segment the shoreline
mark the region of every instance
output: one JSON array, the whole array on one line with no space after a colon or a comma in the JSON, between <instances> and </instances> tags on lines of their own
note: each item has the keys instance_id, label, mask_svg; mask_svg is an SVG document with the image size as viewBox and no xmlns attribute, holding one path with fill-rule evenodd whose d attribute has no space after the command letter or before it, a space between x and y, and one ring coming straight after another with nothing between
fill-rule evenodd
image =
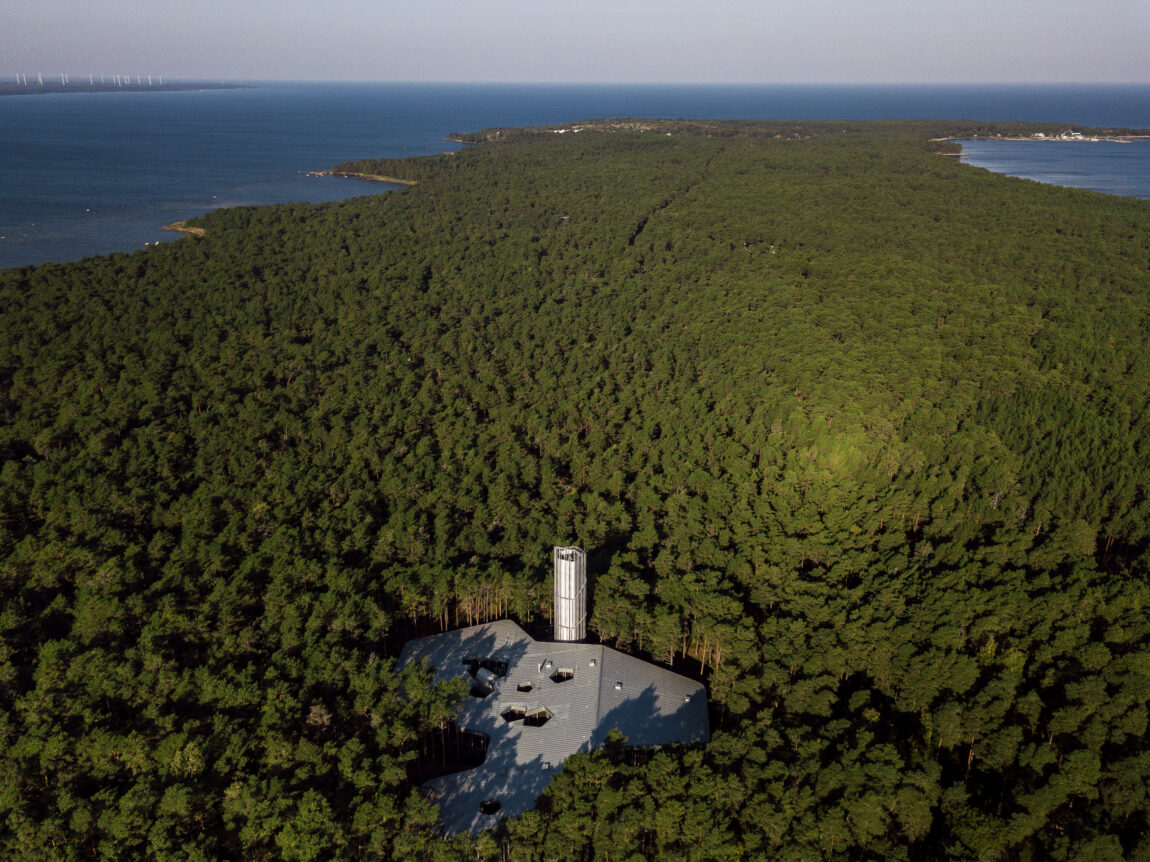
<instances>
[{"instance_id":1,"label":"shoreline","mask_svg":"<svg viewBox=\"0 0 1150 862\"><path fill-rule=\"evenodd\" d=\"M326 176L339 176L386 183L403 186L414 186L418 181L382 175L324 170L322 171L310 171L304 172L309 176L321 177ZM192 236L203 237L206 233L204 228L189 225L190 218L162 225L160 229Z\"/></svg>"},{"instance_id":2,"label":"shoreline","mask_svg":"<svg viewBox=\"0 0 1150 862\"><path fill-rule=\"evenodd\" d=\"M74 83L62 84L54 82L19 85L8 82L0 82L0 97L11 96L31 96L57 94L97 93L199 92L217 90L246 89L251 88L249 84L221 82L172 82L164 84L132 83L116 84L110 83L78 81Z\"/></svg>"},{"instance_id":3,"label":"shoreline","mask_svg":"<svg viewBox=\"0 0 1150 862\"><path fill-rule=\"evenodd\" d=\"M190 219L181 220L162 226L161 229L200 237L205 236L205 228L190 226L187 223Z\"/></svg>"},{"instance_id":4,"label":"shoreline","mask_svg":"<svg viewBox=\"0 0 1150 862\"><path fill-rule=\"evenodd\" d=\"M961 159L969 155L961 146L964 141L995 143L999 142L1016 143L1033 143L1037 144L1048 143L1062 144L1089 143L1130 143L1138 141L1150 141L1150 135L1115 135L1067 137L1055 136L1047 137L995 135L991 136L969 135L928 139L933 143L949 143L959 146L958 152L935 152L936 155Z\"/></svg>"},{"instance_id":5,"label":"shoreline","mask_svg":"<svg viewBox=\"0 0 1150 862\"><path fill-rule=\"evenodd\" d=\"M1143 164L1149 153L1145 150L1150 135L1117 135L1086 138L978 137L950 138L944 140L958 147L958 151L935 154L954 157L963 165L974 167L1002 176L1026 180L1053 187L1092 192L1133 201L1150 202L1150 184L1145 182L1145 173L1126 169L1109 172L1104 168L1115 158L1135 166ZM994 147L980 148L979 144L999 142L1037 144L1141 143L1140 147L1118 156L1113 148L1092 149L1085 147L1074 150L1067 148L1057 153L1052 150L1043 156L1027 148L996 151ZM1077 172L1066 173L1065 165L1086 166ZM964 144L973 144L978 152L967 150Z\"/></svg>"},{"instance_id":6,"label":"shoreline","mask_svg":"<svg viewBox=\"0 0 1150 862\"><path fill-rule=\"evenodd\" d=\"M932 140L959 143L964 140L991 142L1065 143L1087 143L1106 142L1127 143L1142 140L1150 140L1150 135L1121 135L1069 137L1044 137L1038 138L1031 136L1020 137L1016 136L987 136L967 135L960 137L941 138Z\"/></svg>"},{"instance_id":7,"label":"shoreline","mask_svg":"<svg viewBox=\"0 0 1150 862\"><path fill-rule=\"evenodd\" d=\"M308 171L307 175L316 177L331 176L337 176L367 180L377 182L384 182L397 185L406 186L412 186L418 184L417 180L399 178L391 176L339 171L330 170Z\"/></svg>"}]
</instances>

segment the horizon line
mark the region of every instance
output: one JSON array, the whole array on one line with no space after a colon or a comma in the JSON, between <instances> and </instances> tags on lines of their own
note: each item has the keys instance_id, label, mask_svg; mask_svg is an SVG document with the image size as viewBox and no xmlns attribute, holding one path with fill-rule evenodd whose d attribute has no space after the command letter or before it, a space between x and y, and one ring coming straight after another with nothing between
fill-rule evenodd
<instances>
[{"instance_id":1,"label":"horizon line","mask_svg":"<svg viewBox=\"0 0 1150 862\"><path fill-rule=\"evenodd\" d=\"M670 81L640 80L597 81L579 80L500 80L327 78L274 78L231 76L220 77L205 75L189 76L165 74L161 76L171 83L301 84L381 84L479 86L499 86L668 87L757 87L780 86L815 87L918 87L929 86L952 87L1068 87L1150 86L1150 81L1114 80L987 80L968 81L948 80L891 81L887 80L849 81L805 81L801 80L779 81L718 81L696 80ZM60 74L71 75L110 74L91 71L55 70L47 74L55 76ZM41 74L42 70L32 73L10 70L0 72L0 79L28 74ZM74 86L81 86L87 82L77 81ZM132 72L131 76L147 74Z\"/></svg>"}]
</instances>

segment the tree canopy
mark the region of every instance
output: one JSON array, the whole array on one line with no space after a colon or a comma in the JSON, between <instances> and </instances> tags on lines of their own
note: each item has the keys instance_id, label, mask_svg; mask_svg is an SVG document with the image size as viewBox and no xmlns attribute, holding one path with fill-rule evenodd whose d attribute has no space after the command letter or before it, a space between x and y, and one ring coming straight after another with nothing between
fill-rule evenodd
<instances>
[{"instance_id":1,"label":"tree canopy","mask_svg":"<svg viewBox=\"0 0 1150 862\"><path fill-rule=\"evenodd\" d=\"M205 233L130 254L0 272L0 847L7 858L685 859L1148 859L1150 649L1150 203L997 176L950 159L946 136L1028 131L1021 123L720 123L614 120L558 130L487 130L457 155L348 163L336 169L419 181L406 189L342 202L221 210L194 221ZM426 667L396 676L393 660L407 637L500 617L547 622L552 544L588 548L593 636L705 680L713 706L713 739L706 747L637 754L618 743L571 760L534 810L476 838L439 839L434 808L414 787L412 765L453 718L459 687L432 687Z\"/></svg>"}]
</instances>

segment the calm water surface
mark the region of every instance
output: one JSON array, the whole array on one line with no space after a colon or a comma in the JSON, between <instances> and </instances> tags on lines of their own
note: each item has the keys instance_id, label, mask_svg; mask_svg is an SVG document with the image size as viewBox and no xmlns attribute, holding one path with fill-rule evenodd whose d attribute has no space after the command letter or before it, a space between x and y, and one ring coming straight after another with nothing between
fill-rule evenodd
<instances>
[{"instance_id":1,"label":"calm water surface","mask_svg":"<svg viewBox=\"0 0 1150 862\"><path fill-rule=\"evenodd\" d=\"M1138 140L1127 142L1105 141L1088 142L1066 141L1016 141L964 140L959 142L963 148L963 158L970 164L1004 174L1065 186L1095 190L1116 195L1150 199L1150 140Z\"/></svg>"},{"instance_id":2,"label":"calm water surface","mask_svg":"<svg viewBox=\"0 0 1150 862\"><path fill-rule=\"evenodd\" d=\"M0 268L130 250L175 237L160 226L223 206L328 200L380 192L382 185L343 178L315 178L306 174L352 158L430 154L458 148L442 139L446 134L497 125L548 124L611 116L837 120L901 118L974 118L982 120L1031 120L1102 126L1150 127L1150 87L892 86L652 86L344 84L277 84L230 90L142 93L84 93L0 98ZM1142 147L1083 161L1070 145L1022 145L1016 150L999 144L981 155L968 145L969 161L1009 173L1020 172L1028 159L1046 160L1033 177L1055 183L1081 178L1088 187L1145 197L1123 172L1150 176L1135 154L1147 151Z\"/></svg>"}]
</instances>

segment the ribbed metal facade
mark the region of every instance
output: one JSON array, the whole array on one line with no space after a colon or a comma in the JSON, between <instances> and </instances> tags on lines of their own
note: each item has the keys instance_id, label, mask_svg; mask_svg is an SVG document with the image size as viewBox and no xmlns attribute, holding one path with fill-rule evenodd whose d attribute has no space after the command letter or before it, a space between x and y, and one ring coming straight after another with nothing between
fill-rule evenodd
<instances>
[{"instance_id":1,"label":"ribbed metal facade","mask_svg":"<svg viewBox=\"0 0 1150 862\"><path fill-rule=\"evenodd\" d=\"M567 642L577 642L586 638L586 554L582 549L575 547L555 547L553 552L554 572L554 636L556 641Z\"/></svg>"}]
</instances>

